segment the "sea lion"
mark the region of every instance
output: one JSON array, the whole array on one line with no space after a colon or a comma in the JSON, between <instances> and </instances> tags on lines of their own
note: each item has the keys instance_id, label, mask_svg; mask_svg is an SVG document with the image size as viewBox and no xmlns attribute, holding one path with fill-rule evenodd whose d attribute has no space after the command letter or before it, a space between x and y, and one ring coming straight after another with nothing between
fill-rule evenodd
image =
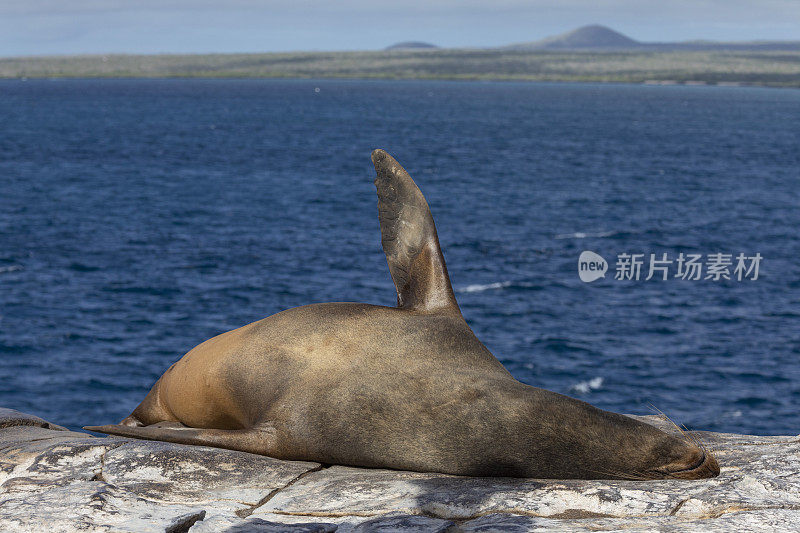
<instances>
[{"instance_id":1,"label":"sea lion","mask_svg":"<svg viewBox=\"0 0 800 533\"><path fill-rule=\"evenodd\" d=\"M123 436L232 449L290 460L479 476L504 476L546 478L618 479L707 478L720 473L715 458L690 438L678 438L632 418L601 410L581 401L518 382L474 335L462 316L454 295L427 202L407 172L384 150L375 150L371 156L375 167L382 243L397 294L397 307L350 303L320 303L293 308L205 341L186 354L163 374L141 404L118 425L91 426L84 429Z\"/></svg>"}]
</instances>

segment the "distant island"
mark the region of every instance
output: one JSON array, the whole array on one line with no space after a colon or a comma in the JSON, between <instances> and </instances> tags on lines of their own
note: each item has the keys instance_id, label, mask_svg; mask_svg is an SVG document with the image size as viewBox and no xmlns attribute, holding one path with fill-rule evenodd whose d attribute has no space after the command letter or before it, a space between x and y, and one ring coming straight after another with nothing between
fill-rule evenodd
<instances>
[{"instance_id":1,"label":"distant island","mask_svg":"<svg viewBox=\"0 0 800 533\"><path fill-rule=\"evenodd\" d=\"M438 49L439 47L433 44L425 42L415 41L404 41L389 46L384 49L387 50L403 50L426 49Z\"/></svg>"},{"instance_id":2,"label":"distant island","mask_svg":"<svg viewBox=\"0 0 800 533\"><path fill-rule=\"evenodd\" d=\"M588 25L566 33L536 41L510 45L503 48L514 50L555 50L564 49L568 50L589 49L615 49L619 50L628 49L633 49L641 47L641 43L607 27L599 25Z\"/></svg>"},{"instance_id":3,"label":"distant island","mask_svg":"<svg viewBox=\"0 0 800 533\"><path fill-rule=\"evenodd\" d=\"M728 43L705 41L690 41L671 43L641 42L601 25L589 25L546 39L494 48L440 48L427 42L411 41L396 43L380 51L261 53L226 54L97 55L0 58L0 78L189 77L428 79L611 82L662 84L687 84L756 85L782 87L800 87L800 41L761 41Z\"/></svg>"},{"instance_id":4,"label":"distant island","mask_svg":"<svg viewBox=\"0 0 800 533\"><path fill-rule=\"evenodd\" d=\"M754 41L732 42L698 41L668 42L643 42L637 41L623 34L602 25L587 25L562 34L536 41L509 45L502 48L517 50L591 50L644 51L678 51L683 50L708 51L712 50L723 51L762 51L766 50L783 51L800 51L800 41Z\"/></svg>"}]
</instances>

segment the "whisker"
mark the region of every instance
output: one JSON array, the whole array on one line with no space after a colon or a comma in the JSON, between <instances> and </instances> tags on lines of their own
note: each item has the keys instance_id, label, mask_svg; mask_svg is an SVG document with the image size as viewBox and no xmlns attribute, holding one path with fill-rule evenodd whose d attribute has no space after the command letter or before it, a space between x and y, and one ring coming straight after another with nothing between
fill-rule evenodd
<instances>
[{"instance_id":1,"label":"whisker","mask_svg":"<svg viewBox=\"0 0 800 533\"><path fill-rule=\"evenodd\" d=\"M715 450L708 445L699 435L694 435L695 441L700 449L707 454L713 455Z\"/></svg>"},{"instance_id":2,"label":"whisker","mask_svg":"<svg viewBox=\"0 0 800 533\"><path fill-rule=\"evenodd\" d=\"M611 480L612 479L632 481L643 481L652 479L652 477L649 477L639 472L635 471L632 473L623 472L615 470L610 470L606 471L602 470L590 470L593 472L598 474L612 476Z\"/></svg>"},{"instance_id":3,"label":"whisker","mask_svg":"<svg viewBox=\"0 0 800 533\"><path fill-rule=\"evenodd\" d=\"M681 426L684 430L684 435L688 436L692 441L696 445L705 452L705 448L700 440L699 436L688 430L685 425L681 424Z\"/></svg>"},{"instance_id":4,"label":"whisker","mask_svg":"<svg viewBox=\"0 0 800 533\"><path fill-rule=\"evenodd\" d=\"M654 410L660 414L662 418L669 422L680 434L685 440L692 443L704 451L706 450L699 441L697 436L693 434L684 426L680 426L677 424L668 416L662 411L650 403L649 406Z\"/></svg>"},{"instance_id":5,"label":"whisker","mask_svg":"<svg viewBox=\"0 0 800 533\"><path fill-rule=\"evenodd\" d=\"M636 474L640 476L642 480L652 480L654 479L653 475L638 471L634 471Z\"/></svg>"}]
</instances>

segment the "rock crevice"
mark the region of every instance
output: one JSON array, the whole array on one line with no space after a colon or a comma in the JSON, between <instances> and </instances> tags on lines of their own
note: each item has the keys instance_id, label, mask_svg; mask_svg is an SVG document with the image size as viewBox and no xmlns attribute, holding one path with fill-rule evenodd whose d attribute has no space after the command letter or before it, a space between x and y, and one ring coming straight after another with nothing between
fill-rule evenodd
<instances>
[{"instance_id":1,"label":"rock crevice","mask_svg":"<svg viewBox=\"0 0 800 533\"><path fill-rule=\"evenodd\" d=\"M249 516L259 508L266 504L276 495L281 491L286 489L307 475L321 470L329 466L324 465L319 465L319 466L311 469L298 475L297 477L289 481L288 483L281 487L274 489L257 503L245 509L237 510L236 515L242 518L245 518Z\"/></svg>"}]
</instances>

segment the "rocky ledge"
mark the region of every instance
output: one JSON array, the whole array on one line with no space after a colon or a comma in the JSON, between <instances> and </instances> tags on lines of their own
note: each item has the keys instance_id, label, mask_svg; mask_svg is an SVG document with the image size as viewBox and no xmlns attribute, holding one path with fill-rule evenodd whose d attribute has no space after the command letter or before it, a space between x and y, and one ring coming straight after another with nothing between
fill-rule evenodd
<instances>
[{"instance_id":1,"label":"rocky ledge","mask_svg":"<svg viewBox=\"0 0 800 533\"><path fill-rule=\"evenodd\" d=\"M0 408L0 531L92 531L236 532L307 532L404 531L447 532L606 531L698 530L709 531L776 530L795 531L800 521L800 437L767 437L703 432L697 433L718 458L723 471L716 479L697 481L564 481L500 478L469 478L445 475L356 468L282 460L226 450L120 438L99 438L51 424L35 416ZM670 424L656 417L639 417L668 431Z\"/></svg>"}]
</instances>

